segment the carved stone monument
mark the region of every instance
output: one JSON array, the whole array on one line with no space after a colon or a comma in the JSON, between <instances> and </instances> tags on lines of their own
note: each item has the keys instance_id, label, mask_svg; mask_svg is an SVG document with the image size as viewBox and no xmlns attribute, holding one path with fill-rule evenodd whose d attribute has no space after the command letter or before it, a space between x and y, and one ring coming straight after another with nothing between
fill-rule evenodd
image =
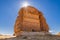
<instances>
[{"instance_id":1,"label":"carved stone monument","mask_svg":"<svg viewBox=\"0 0 60 40\"><path fill-rule=\"evenodd\" d=\"M21 8L18 14L14 27L14 34L15 36L20 35L21 32L26 32L24 31L29 32L49 32L49 29L48 24L47 24L45 19L42 13L43 12L38 11L36 8L29 6L27 7L25 7Z\"/></svg>"}]
</instances>

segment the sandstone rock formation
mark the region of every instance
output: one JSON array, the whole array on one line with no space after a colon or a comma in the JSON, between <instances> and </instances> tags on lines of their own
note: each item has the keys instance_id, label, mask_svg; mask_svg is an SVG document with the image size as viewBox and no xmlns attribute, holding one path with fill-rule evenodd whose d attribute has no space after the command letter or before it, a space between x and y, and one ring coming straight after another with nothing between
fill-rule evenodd
<instances>
[{"instance_id":1,"label":"sandstone rock formation","mask_svg":"<svg viewBox=\"0 0 60 40\"><path fill-rule=\"evenodd\" d=\"M24 31L29 32L43 32L41 31L45 32L48 32L49 30L48 24L47 24L45 19L42 13L43 12L38 11L36 8L29 6L28 7L24 7L20 9L15 23L14 28L14 35L19 36L17 35L21 35L19 34Z\"/></svg>"}]
</instances>

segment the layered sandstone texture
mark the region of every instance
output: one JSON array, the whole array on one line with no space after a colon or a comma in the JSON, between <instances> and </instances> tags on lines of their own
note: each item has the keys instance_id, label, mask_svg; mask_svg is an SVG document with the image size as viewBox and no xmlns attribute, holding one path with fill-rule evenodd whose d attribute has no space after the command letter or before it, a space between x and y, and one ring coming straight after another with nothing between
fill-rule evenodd
<instances>
[{"instance_id":1,"label":"layered sandstone texture","mask_svg":"<svg viewBox=\"0 0 60 40\"><path fill-rule=\"evenodd\" d=\"M47 24L45 19L42 13L43 12L38 11L36 8L29 6L28 7L24 7L20 9L17 17L16 20L14 27L14 35L17 35L15 36L20 35L20 33L25 31L28 32L43 32L41 31L46 32L50 31L49 30L48 24Z\"/></svg>"}]
</instances>

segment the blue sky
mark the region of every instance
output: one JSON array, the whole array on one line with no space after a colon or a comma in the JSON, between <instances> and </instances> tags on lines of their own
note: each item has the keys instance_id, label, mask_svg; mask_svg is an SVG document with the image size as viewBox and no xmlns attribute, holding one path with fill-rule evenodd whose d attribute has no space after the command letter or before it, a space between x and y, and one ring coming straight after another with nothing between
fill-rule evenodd
<instances>
[{"instance_id":1,"label":"blue sky","mask_svg":"<svg viewBox=\"0 0 60 40\"><path fill-rule=\"evenodd\" d=\"M30 5L35 7L36 8L37 8L40 12L41 10L44 15L44 17L45 17L50 29L52 32L53 33L60 32L60 0L0 0L0 34L13 34L14 32L13 33L14 29L14 25L16 18L18 14L18 10L19 11L21 7L21 3L24 3L22 2L27 1L29 4L30 2Z\"/></svg>"}]
</instances>

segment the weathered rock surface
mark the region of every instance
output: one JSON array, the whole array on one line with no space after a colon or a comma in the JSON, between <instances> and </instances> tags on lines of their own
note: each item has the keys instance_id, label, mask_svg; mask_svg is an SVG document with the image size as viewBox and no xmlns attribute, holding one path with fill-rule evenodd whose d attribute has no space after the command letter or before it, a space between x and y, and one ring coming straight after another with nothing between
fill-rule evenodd
<instances>
[{"instance_id":1,"label":"weathered rock surface","mask_svg":"<svg viewBox=\"0 0 60 40\"><path fill-rule=\"evenodd\" d=\"M14 35L19 36L21 34L19 33L23 31L32 32L39 32L43 31L48 32L49 30L48 24L47 24L45 19L42 13L35 8L30 6L29 6L25 8L24 7L20 9L20 10L17 17L14 27Z\"/></svg>"},{"instance_id":2,"label":"weathered rock surface","mask_svg":"<svg viewBox=\"0 0 60 40\"><path fill-rule=\"evenodd\" d=\"M44 33L40 32L42 33L36 32L37 33L32 32L31 34L31 31L28 35L28 32L25 36L25 32L23 33L24 35L19 36L12 38L0 39L1 40L60 40L60 36L54 35L52 35L48 33ZM31 35L32 34L34 35Z\"/></svg>"}]
</instances>

